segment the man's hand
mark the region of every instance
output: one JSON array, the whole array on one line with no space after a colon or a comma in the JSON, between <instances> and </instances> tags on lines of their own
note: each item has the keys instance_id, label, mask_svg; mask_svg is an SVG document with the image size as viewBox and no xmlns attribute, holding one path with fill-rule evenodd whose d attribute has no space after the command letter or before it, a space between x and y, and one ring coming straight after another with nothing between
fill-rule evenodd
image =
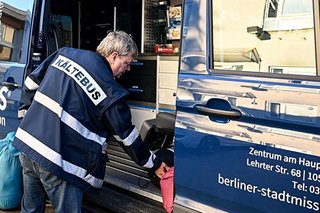
<instances>
[{"instance_id":1,"label":"man's hand","mask_svg":"<svg viewBox=\"0 0 320 213\"><path fill-rule=\"evenodd\" d=\"M155 174L161 179L164 174L171 168L165 164L167 163L162 162L160 166L156 171L155 169Z\"/></svg>"},{"instance_id":2,"label":"man's hand","mask_svg":"<svg viewBox=\"0 0 320 213\"><path fill-rule=\"evenodd\" d=\"M107 147L108 143L106 142L104 142L102 146L102 154L107 154Z\"/></svg>"}]
</instances>

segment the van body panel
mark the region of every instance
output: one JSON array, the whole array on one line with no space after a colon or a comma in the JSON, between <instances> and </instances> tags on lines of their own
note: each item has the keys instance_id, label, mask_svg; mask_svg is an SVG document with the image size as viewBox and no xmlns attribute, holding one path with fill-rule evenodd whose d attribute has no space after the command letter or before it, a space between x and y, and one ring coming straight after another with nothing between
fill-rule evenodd
<instances>
[{"instance_id":1,"label":"van body panel","mask_svg":"<svg viewBox=\"0 0 320 213\"><path fill-rule=\"evenodd\" d=\"M175 103L176 115L174 139L175 163L175 212L314 212L320 210L320 162L320 135L319 28L319 2L315 0L185 0L182 5L183 17L180 44L179 69L177 91L172 87L176 82L175 70L177 63L166 60L152 63L147 69L149 75L139 75L139 80L129 88L139 102L131 105L133 121L139 129L146 120L154 121L157 112L163 110L153 107L158 104ZM96 45L110 29L123 29L131 32L142 50L144 45L138 43L145 41L137 27L144 22L144 4L155 6L151 1L118 1L105 2L82 0L63 1L59 0L25 0L21 1L3 0L0 5L1 16L0 65L0 138L4 137L19 126L18 110L24 78L48 56L58 48L65 46L95 50ZM149 184L148 173L133 163L114 139L109 144L107 170L105 181L110 184L161 202L161 190ZM148 88L137 87L138 83L145 82ZM98 195L89 195L102 202ZM141 96L142 91L152 95Z\"/></svg>"},{"instance_id":2,"label":"van body panel","mask_svg":"<svg viewBox=\"0 0 320 213\"><path fill-rule=\"evenodd\" d=\"M0 123L1 129L0 134L0 138L4 138L9 132L15 131L19 123L18 115L18 111L21 95L21 91L23 84L24 74L26 70L30 54L29 53L31 43L32 21L34 11L35 1L33 0L18 1L14 2L5 0L1 2L1 39L0 44L1 48L0 57L0 77L1 81L0 96L1 103L0 104Z\"/></svg>"},{"instance_id":3,"label":"van body panel","mask_svg":"<svg viewBox=\"0 0 320 213\"><path fill-rule=\"evenodd\" d=\"M311 23L313 11L310 7L309 2L303 1L308 15L291 16L289 19L279 15L278 22L287 24L274 25L271 32L270 22L277 18L265 18L264 8L285 8L293 14L297 5L288 5L283 1L247 1L249 7L240 7L241 1L200 1L186 0L184 4L184 11L176 108L177 112L175 134L175 182L177 198L176 203L180 205L191 205L196 211L205 212L212 207L215 211L238 212L309 212L319 211L318 181L319 143L320 136L319 103L320 82L316 72L315 41ZM232 24L240 11L247 13L241 20L244 24L247 16L257 17L257 21L268 23L264 30L264 37L250 37L253 28L240 28L239 33L232 32L238 29ZM298 48L306 42L298 42L290 47L286 46L284 40L295 39L302 35L312 36L303 41L308 41L303 56L292 61ZM286 23L299 18L298 24ZM239 48L245 43L251 48ZM271 53L276 46L279 53ZM281 64L281 73L277 68L277 64ZM310 30L299 29L303 25ZM256 8L251 13L250 7ZM285 31L288 27L292 31ZM279 6L273 5L278 2Z\"/></svg>"}]
</instances>

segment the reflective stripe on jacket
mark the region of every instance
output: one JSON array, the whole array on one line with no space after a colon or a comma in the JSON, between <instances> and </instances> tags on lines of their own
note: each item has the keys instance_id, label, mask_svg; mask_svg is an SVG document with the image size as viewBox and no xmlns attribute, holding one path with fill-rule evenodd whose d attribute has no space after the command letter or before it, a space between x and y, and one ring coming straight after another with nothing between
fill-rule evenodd
<instances>
[{"instance_id":1,"label":"reflective stripe on jacket","mask_svg":"<svg viewBox=\"0 0 320 213\"><path fill-rule=\"evenodd\" d=\"M25 90L22 96L20 111L20 115L24 116L16 133L16 138L13 145L27 156L54 174L84 189L101 187L105 173L105 164L107 157L101 153L111 135L115 135L121 141L124 149L136 163L147 168L152 168L156 157L146 146L142 141L138 132L131 122L130 108L123 99L128 94L126 90L116 83L112 74L110 66L106 60L98 54L90 51L68 48L62 48L48 58L25 79Z\"/></svg>"}]
</instances>

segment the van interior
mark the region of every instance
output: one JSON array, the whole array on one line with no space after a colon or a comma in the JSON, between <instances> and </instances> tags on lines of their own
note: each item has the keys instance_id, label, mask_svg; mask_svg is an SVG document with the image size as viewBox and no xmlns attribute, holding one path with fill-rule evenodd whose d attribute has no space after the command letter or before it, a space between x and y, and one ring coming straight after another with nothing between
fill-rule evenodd
<instances>
[{"instance_id":1,"label":"van interior","mask_svg":"<svg viewBox=\"0 0 320 213\"><path fill-rule=\"evenodd\" d=\"M71 0L67 1L57 0L50 0L50 6L44 11L51 11L45 14L44 32L45 55L49 55L59 48L64 46L85 49L95 51L95 49L100 42L110 30L123 30L132 35L133 38L137 44L140 53L141 52L142 34L142 1L136 0L107 1L89 0ZM134 192L161 202L161 196L158 179L151 176L142 168L135 164L123 150L115 139L111 139L108 145L108 157L110 161L107 164L107 169L105 178L105 182ZM155 119L149 119L143 122L142 126L137 126L144 141L149 144L151 150L156 150L162 147L172 147L174 123L175 118L172 113L159 113ZM88 196L87 199L94 199L93 196ZM125 83L133 78L122 81ZM151 95L149 100L153 99L154 95ZM153 184L150 184L150 176ZM139 100L138 96L135 100ZM154 82L151 79L150 83Z\"/></svg>"}]
</instances>

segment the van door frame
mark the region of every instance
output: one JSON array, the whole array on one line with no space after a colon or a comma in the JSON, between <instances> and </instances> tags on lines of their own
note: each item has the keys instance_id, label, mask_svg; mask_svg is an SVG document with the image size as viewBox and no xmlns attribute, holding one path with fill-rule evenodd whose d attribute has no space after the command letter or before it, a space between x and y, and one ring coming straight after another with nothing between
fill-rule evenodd
<instances>
[{"instance_id":1,"label":"van door frame","mask_svg":"<svg viewBox=\"0 0 320 213\"><path fill-rule=\"evenodd\" d=\"M320 5L318 0L314 0L313 2L315 3L313 4L314 10L314 19L315 33L315 37L316 55L316 61L317 75L320 76L320 13Z\"/></svg>"}]
</instances>

